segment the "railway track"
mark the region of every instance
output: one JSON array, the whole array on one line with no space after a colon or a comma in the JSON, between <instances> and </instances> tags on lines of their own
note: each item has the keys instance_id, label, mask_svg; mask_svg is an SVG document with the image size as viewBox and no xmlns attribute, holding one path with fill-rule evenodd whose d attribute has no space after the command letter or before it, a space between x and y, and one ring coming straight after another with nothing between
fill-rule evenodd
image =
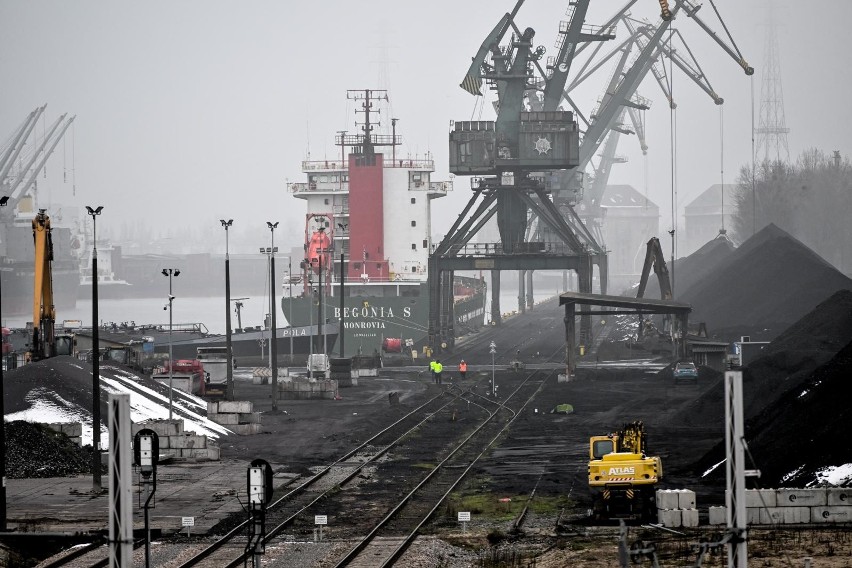
<instances>
[{"instance_id":1,"label":"railway track","mask_svg":"<svg viewBox=\"0 0 852 568\"><path fill-rule=\"evenodd\" d=\"M392 507L382 519L348 552L335 564L335 568L350 567L378 567L391 566L404 552L437 510L500 436L507 430L523 408L533 400L544 383L543 372L535 371L527 376L502 402L488 401L495 406L474 430L454 447L420 482ZM533 380L537 376L540 380Z\"/></svg>"}]
</instances>

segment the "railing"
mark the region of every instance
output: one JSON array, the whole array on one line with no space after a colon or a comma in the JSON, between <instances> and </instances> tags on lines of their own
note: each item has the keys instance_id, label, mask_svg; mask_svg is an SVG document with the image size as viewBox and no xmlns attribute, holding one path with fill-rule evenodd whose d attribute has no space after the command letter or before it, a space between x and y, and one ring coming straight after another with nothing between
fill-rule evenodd
<instances>
[{"instance_id":1,"label":"railing","mask_svg":"<svg viewBox=\"0 0 852 568\"><path fill-rule=\"evenodd\" d=\"M498 242L492 243L469 243L458 249L455 256L462 257L477 257L500 256L527 255L533 254L538 255L568 255L575 254L576 250L565 243L559 242L527 242L515 244L510 252L505 252L502 243ZM432 251L433 253L437 245L432 245Z\"/></svg>"},{"instance_id":2,"label":"railing","mask_svg":"<svg viewBox=\"0 0 852 568\"><path fill-rule=\"evenodd\" d=\"M340 160L323 160L307 161L302 161L302 171L333 170L348 170L348 162Z\"/></svg>"},{"instance_id":3,"label":"railing","mask_svg":"<svg viewBox=\"0 0 852 568\"><path fill-rule=\"evenodd\" d=\"M349 182L336 182L292 182L287 184L288 192L295 194L297 193L316 192L349 192Z\"/></svg>"},{"instance_id":4,"label":"railing","mask_svg":"<svg viewBox=\"0 0 852 568\"><path fill-rule=\"evenodd\" d=\"M434 160L427 158L398 158L394 159L390 156L384 154L383 167L416 169L423 170L434 171ZM302 171L306 172L313 171L344 171L348 170L348 162L340 160L316 160L314 161L302 161Z\"/></svg>"}]
</instances>

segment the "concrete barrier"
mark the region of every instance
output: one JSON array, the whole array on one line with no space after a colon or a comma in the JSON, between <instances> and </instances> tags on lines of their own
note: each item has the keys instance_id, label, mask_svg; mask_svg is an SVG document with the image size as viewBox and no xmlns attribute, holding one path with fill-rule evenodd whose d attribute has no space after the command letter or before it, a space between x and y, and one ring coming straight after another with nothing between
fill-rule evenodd
<instances>
[{"instance_id":1,"label":"concrete barrier","mask_svg":"<svg viewBox=\"0 0 852 568\"><path fill-rule=\"evenodd\" d=\"M709 507L708 514L708 523L711 525L724 525L727 523L726 514L726 507L722 506L713 506Z\"/></svg>"},{"instance_id":2,"label":"concrete barrier","mask_svg":"<svg viewBox=\"0 0 852 568\"><path fill-rule=\"evenodd\" d=\"M819 506L810 508L810 522L815 523L848 523L852 522L852 506Z\"/></svg>"},{"instance_id":3,"label":"concrete barrier","mask_svg":"<svg viewBox=\"0 0 852 568\"><path fill-rule=\"evenodd\" d=\"M772 489L746 489L746 507L774 507L778 506L777 501L776 490Z\"/></svg>"},{"instance_id":4,"label":"concrete barrier","mask_svg":"<svg viewBox=\"0 0 852 568\"><path fill-rule=\"evenodd\" d=\"M699 513L697 509L691 508L693 509L681 509L681 523L683 527L698 527L699 523Z\"/></svg>"},{"instance_id":5,"label":"concrete barrier","mask_svg":"<svg viewBox=\"0 0 852 568\"><path fill-rule=\"evenodd\" d=\"M848 488L827 488L827 506L852 506L852 489Z\"/></svg>"},{"instance_id":6,"label":"concrete barrier","mask_svg":"<svg viewBox=\"0 0 852 568\"><path fill-rule=\"evenodd\" d=\"M696 509L696 496L694 491L686 489L679 489L681 490L676 490L678 495L678 508L683 510L690 509Z\"/></svg>"},{"instance_id":7,"label":"concrete barrier","mask_svg":"<svg viewBox=\"0 0 852 568\"><path fill-rule=\"evenodd\" d=\"M682 525L681 511L677 509L658 509L657 512L658 523L669 528L676 528Z\"/></svg>"},{"instance_id":8,"label":"concrete barrier","mask_svg":"<svg viewBox=\"0 0 852 568\"><path fill-rule=\"evenodd\" d=\"M825 488L810 488L802 489L785 488L776 490L777 507L802 507L825 506L827 502L827 492Z\"/></svg>"},{"instance_id":9,"label":"concrete barrier","mask_svg":"<svg viewBox=\"0 0 852 568\"><path fill-rule=\"evenodd\" d=\"M656 505L658 509L667 510L674 510L679 509L679 493L675 490L670 490L658 489L656 492Z\"/></svg>"}]
</instances>

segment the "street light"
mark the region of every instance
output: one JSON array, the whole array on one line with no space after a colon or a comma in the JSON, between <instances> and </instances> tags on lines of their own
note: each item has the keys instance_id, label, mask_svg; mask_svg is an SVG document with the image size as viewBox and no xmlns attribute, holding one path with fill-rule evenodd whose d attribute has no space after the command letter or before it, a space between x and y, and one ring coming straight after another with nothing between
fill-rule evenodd
<instances>
[{"instance_id":1,"label":"street light","mask_svg":"<svg viewBox=\"0 0 852 568\"><path fill-rule=\"evenodd\" d=\"M225 291L226 297L225 301L226 315L226 356L227 360L226 371L226 399L230 401L234 399L233 365L232 340L232 332L230 306L230 284L229 261L229 229L233 223L233 219L226 220L222 219L220 221L225 230L226 236L225 277Z\"/></svg>"},{"instance_id":2,"label":"street light","mask_svg":"<svg viewBox=\"0 0 852 568\"><path fill-rule=\"evenodd\" d=\"M96 236L96 219L102 212L103 206L92 207L86 206L87 213L92 217L93 227L92 274L92 318L93 340L92 359L93 378L92 385L93 407L93 456L92 460L93 478L93 491L99 492L102 488L101 471L100 438L100 425L101 421L100 412L99 356L100 358L99 345L98 292L98 280Z\"/></svg>"},{"instance_id":3,"label":"street light","mask_svg":"<svg viewBox=\"0 0 852 568\"><path fill-rule=\"evenodd\" d=\"M267 221L267 225L271 233L270 274L271 327L272 325L270 351L272 359L272 411L275 412L279 409L277 401L278 397L277 388L278 371L277 344L276 306L275 300L276 296L274 255L277 250L274 244L274 230L278 227L279 222L271 222Z\"/></svg>"},{"instance_id":4,"label":"street light","mask_svg":"<svg viewBox=\"0 0 852 568\"><path fill-rule=\"evenodd\" d=\"M6 472L5 416L3 372L3 367L6 363L7 357L3 350L2 325L2 308L0 308L0 480L4 480L0 485L0 532L5 532L7 527L6 522L7 518L6 513L6 486L5 482ZM2 196L0 199L0 206L6 206L10 196ZM0 298L2 298L2 287L0 284Z\"/></svg>"},{"instance_id":5,"label":"street light","mask_svg":"<svg viewBox=\"0 0 852 568\"><path fill-rule=\"evenodd\" d=\"M173 392L172 394L173 380L173 367L172 338L173 314L173 301L175 298L172 294L172 277L178 277L180 273L179 269L168 268L162 270L162 275L169 277L169 294L168 299L169 321L169 408L168 420L172 420Z\"/></svg>"}]
</instances>

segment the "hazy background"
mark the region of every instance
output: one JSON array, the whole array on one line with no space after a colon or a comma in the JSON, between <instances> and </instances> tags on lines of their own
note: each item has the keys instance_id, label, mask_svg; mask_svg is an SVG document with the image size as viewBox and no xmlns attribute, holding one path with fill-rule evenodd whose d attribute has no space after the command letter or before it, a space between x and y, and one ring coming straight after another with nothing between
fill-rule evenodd
<instances>
[{"instance_id":1,"label":"hazy background","mask_svg":"<svg viewBox=\"0 0 852 568\"><path fill-rule=\"evenodd\" d=\"M39 204L104 205L99 227L116 240L146 224L152 238L167 236L179 228L192 227L197 251L217 251L225 246L218 218L233 218L232 252L253 252L270 237L264 221L282 221L282 246L301 244L304 227L304 202L287 194L286 181L304 181L300 160L338 156L332 139L337 130L354 130L353 105L346 100L346 89L387 88L390 92L393 114L406 143L404 152L421 156L431 149L438 169L433 179L447 179L447 136L449 120L471 120L475 98L457 87L482 39L514 2L509 0L434 0L428 4L385 0L365 2L203 1L104 2L56 0L0 1L0 139L5 139L36 106L47 103L46 125L65 112L78 116L39 180ZM831 0L815 3L776 1L782 77L791 158L810 146L849 155L852 108L847 102L850 83L848 26L852 19L852 1ZM720 109L686 77L676 72L678 210L722 177L720 161ZM681 15L676 22L718 93L724 98L724 182L734 183L739 166L751 160L751 80L695 23ZM663 95L649 73L639 92L655 102L647 117L649 152L646 164L634 137L623 137L618 151L631 161L614 167L610 183L630 183L661 206L661 232L671 227L670 114ZM746 59L758 70L754 79L755 113L759 112L766 2L721 0L716 3ZM518 15L519 26L536 28L535 43L553 53L559 19L565 19L567 0L528 0ZM433 229L438 237L448 228L470 196L468 178L456 178L454 194L433 203ZM574 98L587 116L602 92L608 69L586 84ZM593 0L587 24L602 24L622 2ZM632 15L658 21L658 1L639 0ZM699 15L723 35L708 3Z\"/></svg>"}]
</instances>

